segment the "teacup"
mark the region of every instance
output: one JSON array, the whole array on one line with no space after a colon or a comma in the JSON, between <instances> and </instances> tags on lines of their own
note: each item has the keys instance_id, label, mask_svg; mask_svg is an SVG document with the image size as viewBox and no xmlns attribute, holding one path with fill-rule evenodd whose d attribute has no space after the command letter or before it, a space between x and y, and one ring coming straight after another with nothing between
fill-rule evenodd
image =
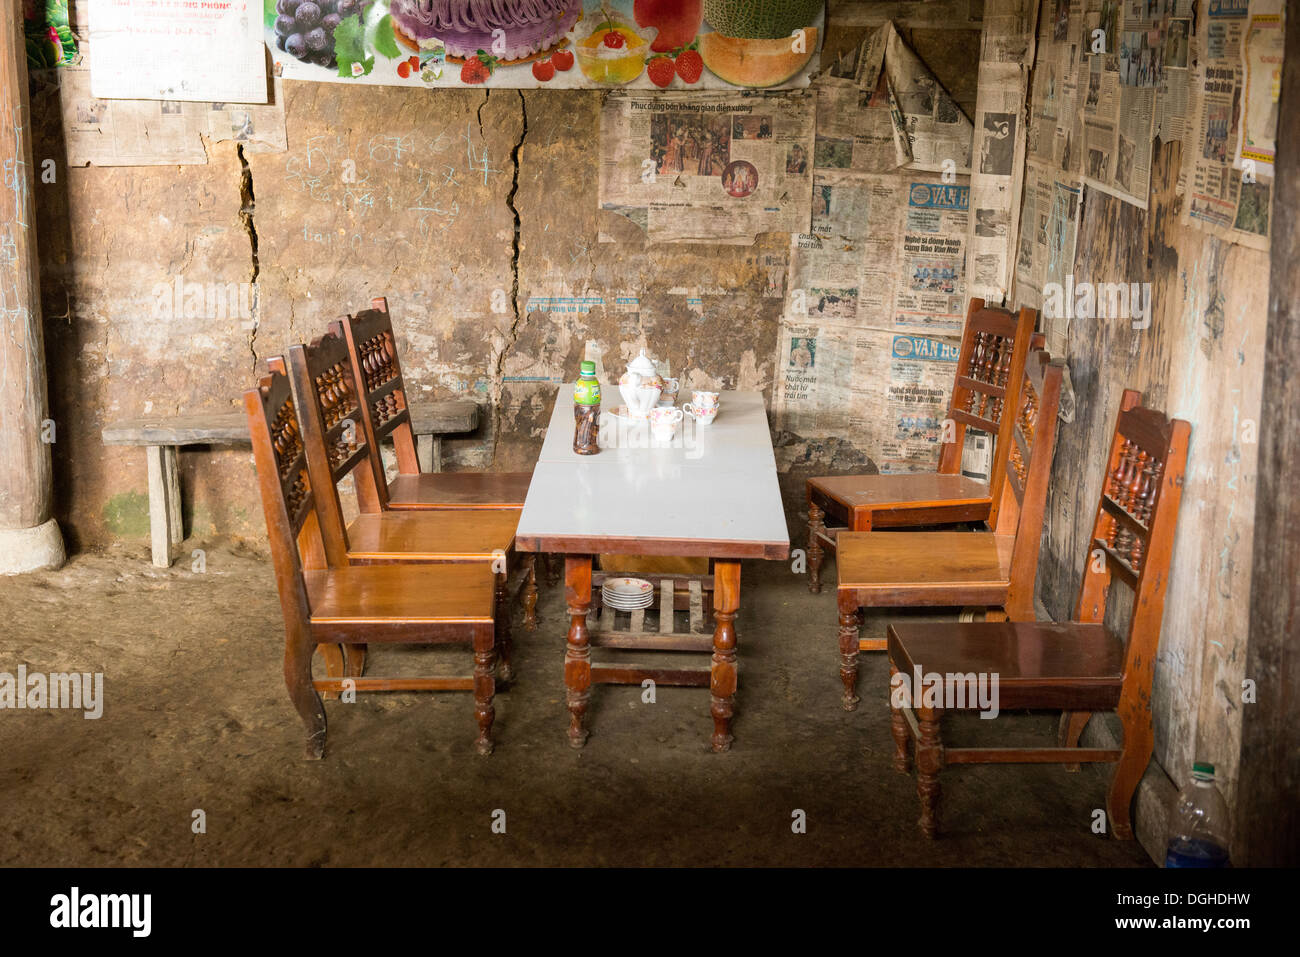
<instances>
[{"instance_id":1,"label":"teacup","mask_svg":"<svg viewBox=\"0 0 1300 957\"><path fill-rule=\"evenodd\" d=\"M716 416L718 411L719 393L695 390L692 394L692 401L683 404L682 410L693 416L698 423L706 425L710 424Z\"/></svg>"},{"instance_id":2,"label":"teacup","mask_svg":"<svg viewBox=\"0 0 1300 957\"><path fill-rule=\"evenodd\" d=\"M651 411L650 418L651 430L654 438L661 442L671 442L675 436L678 428L683 419L683 413L681 409L660 407Z\"/></svg>"},{"instance_id":3,"label":"teacup","mask_svg":"<svg viewBox=\"0 0 1300 957\"><path fill-rule=\"evenodd\" d=\"M679 379L671 377L663 377L664 383L663 388L658 403L658 407L662 408L675 406L680 387Z\"/></svg>"}]
</instances>

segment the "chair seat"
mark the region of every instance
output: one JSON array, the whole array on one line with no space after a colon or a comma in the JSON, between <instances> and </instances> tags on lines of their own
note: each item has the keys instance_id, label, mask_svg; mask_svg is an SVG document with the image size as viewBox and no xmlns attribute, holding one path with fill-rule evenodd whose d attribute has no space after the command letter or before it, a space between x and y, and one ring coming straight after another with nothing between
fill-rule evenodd
<instances>
[{"instance_id":1,"label":"chair seat","mask_svg":"<svg viewBox=\"0 0 1300 957\"><path fill-rule=\"evenodd\" d=\"M917 622L890 624L886 646L892 666L911 677L919 666L923 675L997 674L1000 709L1031 708L1078 710L1112 709L1118 704L1124 669L1124 644L1100 624L1029 622Z\"/></svg>"},{"instance_id":2,"label":"chair seat","mask_svg":"<svg viewBox=\"0 0 1300 957\"><path fill-rule=\"evenodd\" d=\"M988 483L957 474L917 473L916 474L860 475L817 477L808 480L808 486L844 508L852 524L854 513L870 512L871 527L987 520L991 506L991 495Z\"/></svg>"},{"instance_id":3,"label":"chair seat","mask_svg":"<svg viewBox=\"0 0 1300 957\"><path fill-rule=\"evenodd\" d=\"M431 509L439 508L522 509L532 476L531 472L502 473L498 472L439 472L399 475L388 482L389 507L394 510Z\"/></svg>"},{"instance_id":4,"label":"chair seat","mask_svg":"<svg viewBox=\"0 0 1300 957\"><path fill-rule=\"evenodd\" d=\"M856 592L865 606L906 605L1003 605L1010 582L1010 569L1014 537L985 532L939 532L841 532L838 541L838 589Z\"/></svg>"},{"instance_id":5,"label":"chair seat","mask_svg":"<svg viewBox=\"0 0 1300 957\"><path fill-rule=\"evenodd\" d=\"M380 625L387 623L488 623L493 622L494 578L490 566L484 563L431 565L375 565L303 571L313 623L362 623Z\"/></svg>"},{"instance_id":6,"label":"chair seat","mask_svg":"<svg viewBox=\"0 0 1300 957\"><path fill-rule=\"evenodd\" d=\"M436 562L490 561L495 553L506 552L512 548L520 512L512 509L419 510L417 511L370 513L359 515L347 528L350 561L413 561Z\"/></svg>"}]
</instances>

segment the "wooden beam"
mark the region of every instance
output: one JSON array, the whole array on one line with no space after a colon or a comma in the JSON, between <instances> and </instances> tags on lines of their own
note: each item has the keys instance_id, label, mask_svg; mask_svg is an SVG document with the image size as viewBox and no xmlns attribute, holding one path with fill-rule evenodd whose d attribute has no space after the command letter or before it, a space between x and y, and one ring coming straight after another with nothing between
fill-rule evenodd
<instances>
[{"instance_id":1,"label":"wooden beam","mask_svg":"<svg viewBox=\"0 0 1300 957\"><path fill-rule=\"evenodd\" d=\"M0 574L59 567L65 559L62 538L52 516L53 479L50 435L45 424L49 417L35 226L35 186L22 3L6 3L0 17L0 154L6 162L4 187L0 192L0 344L0 500Z\"/></svg>"},{"instance_id":2,"label":"wooden beam","mask_svg":"<svg viewBox=\"0 0 1300 957\"><path fill-rule=\"evenodd\" d=\"M1287 0L1284 62L1279 103L1270 255L1269 312L1265 340L1253 552L1249 634L1245 676L1256 683L1256 703L1243 704L1240 769L1235 815L1234 863L1250 866L1286 866L1300 861L1300 701L1300 501L1294 486L1300 467L1300 269L1300 216L1300 125L1294 118L1300 111L1300 0Z\"/></svg>"}]
</instances>

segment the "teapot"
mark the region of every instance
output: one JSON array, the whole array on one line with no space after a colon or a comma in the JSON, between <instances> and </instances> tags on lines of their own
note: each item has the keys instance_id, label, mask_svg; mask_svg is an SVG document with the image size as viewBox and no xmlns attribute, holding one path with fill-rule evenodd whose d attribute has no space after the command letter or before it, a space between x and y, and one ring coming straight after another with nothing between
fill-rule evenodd
<instances>
[{"instance_id":1,"label":"teapot","mask_svg":"<svg viewBox=\"0 0 1300 957\"><path fill-rule=\"evenodd\" d=\"M637 358L630 363L627 370L619 380L619 387L629 416L635 419L646 419L658 402L664 386L664 380L659 374L654 364L642 350Z\"/></svg>"}]
</instances>

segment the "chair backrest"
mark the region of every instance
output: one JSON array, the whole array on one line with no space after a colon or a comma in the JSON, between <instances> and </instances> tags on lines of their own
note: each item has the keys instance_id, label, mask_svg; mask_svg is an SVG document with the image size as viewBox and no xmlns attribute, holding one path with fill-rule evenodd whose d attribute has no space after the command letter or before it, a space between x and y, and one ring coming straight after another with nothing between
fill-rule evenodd
<instances>
[{"instance_id":1,"label":"chair backrest","mask_svg":"<svg viewBox=\"0 0 1300 957\"><path fill-rule=\"evenodd\" d=\"M378 502L360 502L363 511L378 510L388 506L388 492L382 458L382 440L392 438L400 474L418 474L420 469L404 383L386 298L371 299L371 308L331 323L330 330L345 339L355 375L364 392L361 414L377 481Z\"/></svg>"},{"instance_id":2,"label":"chair backrest","mask_svg":"<svg viewBox=\"0 0 1300 957\"><path fill-rule=\"evenodd\" d=\"M1048 489L1056 441L1060 395L1065 361L1052 359L1045 350L1037 349L1030 353L1025 363L1015 406L1007 408L1004 416L1006 452L1005 465L991 490L995 516L989 520L998 534L1014 534L1011 562L1011 580L1006 609L1012 620L1034 620L1033 596Z\"/></svg>"},{"instance_id":3,"label":"chair backrest","mask_svg":"<svg viewBox=\"0 0 1300 957\"><path fill-rule=\"evenodd\" d=\"M1191 426L1184 420L1167 418L1163 413L1141 406L1141 392L1126 389L1122 397L1093 528L1075 614L1076 622L1104 622L1109 586L1120 580L1134 591L1126 648L1125 685L1136 678L1135 688L1149 688L1155 656L1157 652L1177 518L1187 458Z\"/></svg>"},{"instance_id":4,"label":"chair backrest","mask_svg":"<svg viewBox=\"0 0 1300 957\"><path fill-rule=\"evenodd\" d=\"M1006 465L1009 444L1010 420L1002 414L1005 408L1016 408L1022 376L1038 317L1036 309L1022 308L1017 315L997 307L986 306L983 299L971 299L963 332L948 415L955 427L952 440L943 445L938 471L947 475L960 472L966 429L971 426L995 436L994 452L990 474L990 489L997 489ZM998 504L995 498L989 525L995 524Z\"/></svg>"},{"instance_id":5,"label":"chair backrest","mask_svg":"<svg viewBox=\"0 0 1300 957\"><path fill-rule=\"evenodd\" d=\"M288 367L294 398L297 403L309 475L314 491L325 553L330 566L348 565L345 525L337 484L352 474L359 504L378 502L377 483L363 420L362 394L358 388L345 340L332 331L309 343L291 346L288 356ZM273 370L285 371L282 357L267 361Z\"/></svg>"},{"instance_id":6,"label":"chair backrest","mask_svg":"<svg viewBox=\"0 0 1300 957\"><path fill-rule=\"evenodd\" d=\"M313 491L299 419L288 379L282 372L273 372L259 380L258 386L244 393L244 403L250 429L251 441L278 589L287 628L308 628L309 612L301 569L323 567L324 557Z\"/></svg>"}]
</instances>

